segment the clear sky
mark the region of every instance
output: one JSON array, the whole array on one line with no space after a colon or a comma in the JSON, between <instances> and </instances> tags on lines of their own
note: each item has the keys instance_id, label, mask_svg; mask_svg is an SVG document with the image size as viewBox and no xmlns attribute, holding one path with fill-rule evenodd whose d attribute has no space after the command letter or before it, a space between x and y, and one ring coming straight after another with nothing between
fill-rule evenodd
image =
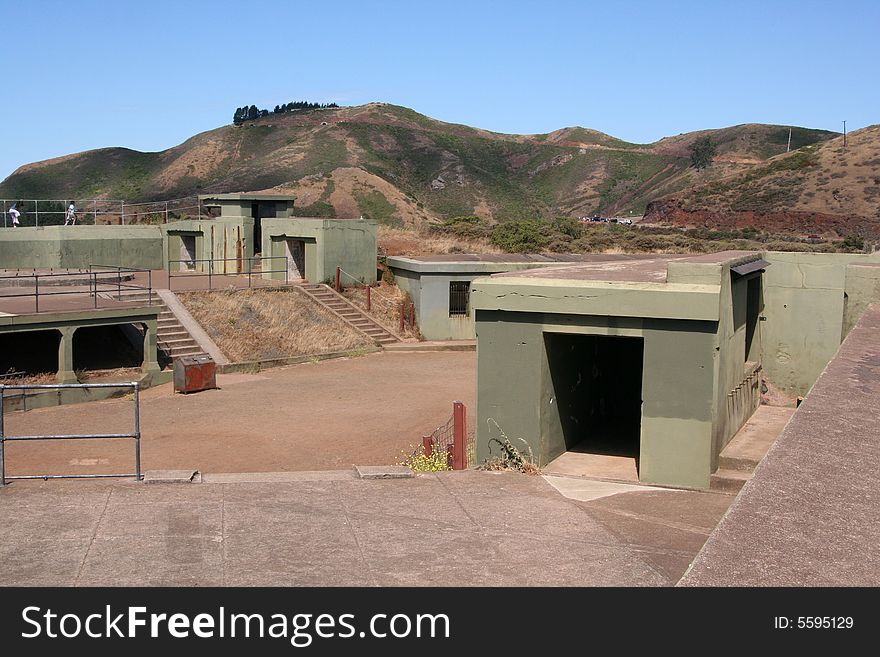
<instances>
[{"instance_id":1,"label":"clear sky","mask_svg":"<svg viewBox=\"0 0 880 657\"><path fill-rule=\"evenodd\" d=\"M840 130L845 119L849 130L880 122L880 1L663 1L544 2L459 0L393 2L333 0L143 1L0 0L4 119L0 127L0 179L24 163L92 148L120 146L149 151L166 149L199 132L231 122L235 107L251 103L266 108L297 99L350 105L381 101L403 105L438 119L509 133L540 133L575 124L596 129L629 141L646 142L687 131L754 121Z\"/></svg>"}]
</instances>

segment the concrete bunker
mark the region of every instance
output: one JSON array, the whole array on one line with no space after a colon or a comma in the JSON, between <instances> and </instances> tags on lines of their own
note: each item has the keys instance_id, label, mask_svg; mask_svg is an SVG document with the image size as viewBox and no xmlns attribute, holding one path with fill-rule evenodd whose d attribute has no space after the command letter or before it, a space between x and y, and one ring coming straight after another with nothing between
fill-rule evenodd
<instances>
[{"instance_id":1,"label":"concrete bunker","mask_svg":"<svg viewBox=\"0 0 880 657\"><path fill-rule=\"evenodd\" d=\"M563 457L566 469L593 466L597 458L572 458L572 453L601 456L602 468L610 464L606 457L626 457L625 462L635 466L631 474L646 483L697 488L708 488L722 449L758 406L761 344L759 282L766 263L752 251L701 255L654 255L650 258L587 261L577 264L506 273L474 280L471 297L478 341L477 460L492 456L492 427L496 424L544 467ZM748 271L735 269L749 264Z\"/></svg>"},{"instance_id":2,"label":"concrete bunker","mask_svg":"<svg viewBox=\"0 0 880 657\"><path fill-rule=\"evenodd\" d=\"M150 307L117 308L19 314L0 314L0 367L4 368L0 374L36 374L54 372L58 383L77 383L77 369L104 369L139 366L145 374L160 371L157 355L157 309Z\"/></svg>"},{"instance_id":3,"label":"concrete bunker","mask_svg":"<svg viewBox=\"0 0 880 657\"><path fill-rule=\"evenodd\" d=\"M834 254L733 251L701 255L652 255L646 258L592 259L576 264L502 273L472 281L471 300L478 344L476 459L491 457L496 424L543 467L571 452L635 455L642 483L707 489L722 460L722 451L760 405L763 379L788 396L805 395L866 307L880 298L880 254ZM625 338L641 341L642 362L623 348ZM619 422L613 435L601 437L602 419L606 427ZM598 384L602 393L590 392L583 382ZM632 378L615 379L618 370L632 372ZM635 395L639 368L641 372L641 395ZM638 452L632 451L638 418Z\"/></svg>"},{"instance_id":4,"label":"concrete bunker","mask_svg":"<svg viewBox=\"0 0 880 657\"><path fill-rule=\"evenodd\" d=\"M547 440L563 444L566 451L635 458L638 463L640 439L644 342L644 338L558 333L544 333L544 345L547 362L545 387L550 393L547 404L542 405L542 422Z\"/></svg>"},{"instance_id":5,"label":"concrete bunker","mask_svg":"<svg viewBox=\"0 0 880 657\"><path fill-rule=\"evenodd\" d=\"M423 336L429 340L461 340L474 339L476 335L470 299L472 282L479 277L499 273L557 266L582 262L616 262L649 257L642 255L629 256L614 254L450 254L442 255L406 257L400 256L387 257L386 262L401 290L409 294L415 308L416 320Z\"/></svg>"}]
</instances>

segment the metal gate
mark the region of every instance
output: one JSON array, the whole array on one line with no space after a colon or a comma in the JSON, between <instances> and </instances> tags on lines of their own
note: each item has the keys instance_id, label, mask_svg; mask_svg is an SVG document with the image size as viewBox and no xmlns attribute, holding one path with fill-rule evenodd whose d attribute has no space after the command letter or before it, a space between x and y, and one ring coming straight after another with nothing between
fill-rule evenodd
<instances>
[{"instance_id":1,"label":"metal gate","mask_svg":"<svg viewBox=\"0 0 880 657\"><path fill-rule=\"evenodd\" d=\"M25 479L95 478L132 477L141 481L139 401L139 383L106 383L80 384L0 385L0 486L4 486L8 480ZM90 389L93 388L129 388L133 390L134 422L133 433L78 434L34 435L10 436L4 433L4 397L7 390L37 390ZM128 438L134 440L135 472L118 474L79 474L57 475L28 475L6 476L5 443L9 441L100 439Z\"/></svg>"}]
</instances>

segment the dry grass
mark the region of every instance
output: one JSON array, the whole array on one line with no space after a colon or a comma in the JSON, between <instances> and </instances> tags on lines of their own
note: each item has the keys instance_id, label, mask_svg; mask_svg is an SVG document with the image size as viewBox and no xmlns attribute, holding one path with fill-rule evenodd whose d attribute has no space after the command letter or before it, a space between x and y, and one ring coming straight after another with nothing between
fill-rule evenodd
<instances>
[{"instance_id":1,"label":"dry grass","mask_svg":"<svg viewBox=\"0 0 880 657\"><path fill-rule=\"evenodd\" d=\"M447 235L383 226L378 227L378 241L380 254L388 256L404 255L408 256L431 255L453 253L503 253L503 251L486 240L473 240Z\"/></svg>"},{"instance_id":2,"label":"dry grass","mask_svg":"<svg viewBox=\"0 0 880 657\"><path fill-rule=\"evenodd\" d=\"M29 373L24 372L20 373L9 372L6 376L0 378L0 384L7 385L44 385L57 383L56 372L51 372Z\"/></svg>"},{"instance_id":3,"label":"dry grass","mask_svg":"<svg viewBox=\"0 0 880 657\"><path fill-rule=\"evenodd\" d=\"M293 287L281 289L261 289L179 293L178 297L228 358L235 362L291 357L357 349L372 345L370 340L311 299L302 290Z\"/></svg>"}]
</instances>

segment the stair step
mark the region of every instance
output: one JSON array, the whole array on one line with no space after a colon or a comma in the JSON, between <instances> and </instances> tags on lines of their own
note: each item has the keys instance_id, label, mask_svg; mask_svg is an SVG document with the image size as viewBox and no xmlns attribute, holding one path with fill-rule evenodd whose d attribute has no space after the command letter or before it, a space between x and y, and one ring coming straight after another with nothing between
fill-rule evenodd
<instances>
[{"instance_id":1,"label":"stair step","mask_svg":"<svg viewBox=\"0 0 880 657\"><path fill-rule=\"evenodd\" d=\"M159 340L166 343L172 340L179 339L191 339L188 332L185 330L180 330L176 331L158 332L158 338Z\"/></svg>"},{"instance_id":2,"label":"stair step","mask_svg":"<svg viewBox=\"0 0 880 657\"><path fill-rule=\"evenodd\" d=\"M710 478L710 490L721 492L734 493L738 493L749 479L752 477L752 473L735 470L719 468Z\"/></svg>"},{"instance_id":3,"label":"stair step","mask_svg":"<svg viewBox=\"0 0 880 657\"><path fill-rule=\"evenodd\" d=\"M727 470L745 472L753 472L758 465L758 461L748 458L726 456L723 454L719 456L719 470Z\"/></svg>"},{"instance_id":4,"label":"stair step","mask_svg":"<svg viewBox=\"0 0 880 657\"><path fill-rule=\"evenodd\" d=\"M181 347L186 346L197 346L197 343L191 338L185 338L164 340L160 338L159 342L164 345L173 348L179 346Z\"/></svg>"}]
</instances>

